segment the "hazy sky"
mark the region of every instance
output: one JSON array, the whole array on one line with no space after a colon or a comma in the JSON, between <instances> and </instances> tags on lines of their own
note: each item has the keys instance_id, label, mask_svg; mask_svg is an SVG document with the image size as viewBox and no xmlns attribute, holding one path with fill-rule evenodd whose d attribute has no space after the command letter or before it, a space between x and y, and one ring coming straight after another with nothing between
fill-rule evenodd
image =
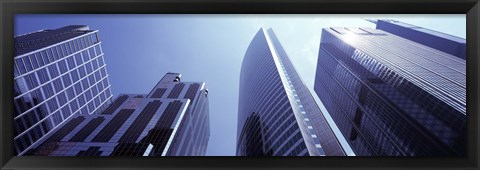
<instances>
[{"instance_id":1,"label":"hazy sky","mask_svg":"<svg viewBox=\"0 0 480 170\"><path fill-rule=\"evenodd\" d=\"M394 19L400 21L465 38L466 34L466 20L464 14L434 15L306 15L280 15L276 14L264 15L204 15L181 14L177 15L43 15L16 15L15 20L15 35L22 34L43 29L54 29L68 25L87 25L94 30L99 30L99 36L105 56L112 92L115 99L120 93L133 94L147 94L163 76L166 72L177 72L182 74L182 82L205 82L209 91L211 134L206 155L223 156L235 155L239 78L242 59L250 42L255 34L261 27L273 29L301 77L308 87L324 113L327 113L313 90L313 85L320 38L322 28L329 27L368 27L375 28L374 24L363 19ZM330 116L326 114L327 119L334 128L338 137L340 133L331 120ZM345 140L341 136L340 141L345 145Z\"/></svg>"}]
</instances>

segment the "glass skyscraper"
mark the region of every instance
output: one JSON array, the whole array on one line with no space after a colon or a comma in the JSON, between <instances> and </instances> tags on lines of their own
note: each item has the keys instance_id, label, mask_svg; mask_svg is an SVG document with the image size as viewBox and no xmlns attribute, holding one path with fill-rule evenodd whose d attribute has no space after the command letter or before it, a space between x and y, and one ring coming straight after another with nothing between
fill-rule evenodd
<instances>
[{"instance_id":1,"label":"glass skyscraper","mask_svg":"<svg viewBox=\"0 0 480 170\"><path fill-rule=\"evenodd\" d=\"M241 69L240 80L238 117L237 134L237 156L344 156L345 152L336 137L310 93L293 66L274 33L272 29L266 30L262 28L257 33L251 42L246 52Z\"/></svg>"},{"instance_id":2,"label":"glass skyscraper","mask_svg":"<svg viewBox=\"0 0 480 170\"><path fill-rule=\"evenodd\" d=\"M436 31L421 27L398 21L394 20L367 20L376 24L376 28L396 35L410 40L432 48L445 52L463 59L466 59L466 40L455 36Z\"/></svg>"},{"instance_id":3,"label":"glass skyscraper","mask_svg":"<svg viewBox=\"0 0 480 170\"><path fill-rule=\"evenodd\" d=\"M112 97L102 50L98 35L98 30L89 30L89 26L72 25L52 30L42 30L14 37L14 143L16 155L22 155L40 140L67 120L74 115L85 114L93 114L101 112L110 104Z\"/></svg>"},{"instance_id":4,"label":"glass skyscraper","mask_svg":"<svg viewBox=\"0 0 480 170\"><path fill-rule=\"evenodd\" d=\"M148 94L120 94L112 104L103 113L88 115L76 115L46 139L39 147L32 151L30 155L45 156L201 156L205 155L206 149L210 135L209 122L208 91L203 82L180 82L181 74L175 73L167 73Z\"/></svg>"},{"instance_id":5,"label":"glass skyscraper","mask_svg":"<svg viewBox=\"0 0 480 170\"><path fill-rule=\"evenodd\" d=\"M314 87L315 91L357 156L466 156L466 60L421 43L409 40L379 29L363 28L337 28L323 28L320 46Z\"/></svg>"}]
</instances>

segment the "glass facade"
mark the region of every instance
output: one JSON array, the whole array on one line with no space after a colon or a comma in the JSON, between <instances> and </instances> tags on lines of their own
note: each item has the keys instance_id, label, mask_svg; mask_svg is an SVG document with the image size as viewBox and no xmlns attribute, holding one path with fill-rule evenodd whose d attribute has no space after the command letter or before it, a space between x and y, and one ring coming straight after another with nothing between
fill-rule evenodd
<instances>
[{"instance_id":1,"label":"glass facade","mask_svg":"<svg viewBox=\"0 0 480 170\"><path fill-rule=\"evenodd\" d=\"M357 156L466 156L466 69L465 60L422 44L403 38L381 30L368 28L323 28L317 66L314 89Z\"/></svg>"},{"instance_id":2,"label":"glass facade","mask_svg":"<svg viewBox=\"0 0 480 170\"><path fill-rule=\"evenodd\" d=\"M237 137L237 156L316 156L345 155L344 151L314 100L295 70L275 35L271 29L265 30L262 28L256 34L248 48L243 61L240 78L239 103L238 114Z\"/></svg>"},{"instance_id":3,"label":"glass facade","mask_svg":"<svg viewBox=\"0 0 480 170\"><path fill-rule=\"evenodd\" d=\"M401 37L421 44L458 57L466 60L466 40L458 37L447 34L424 28L406 23L401 22L393 20L377 20L373 22L376 23L376 28L390 33Z\"/></svg>"},{"instance_id":4,"label":"glass facade","mask_svg":"<svg viewBox=\"0 0 480 170\"><path fill-rule=\"evenodd\" d=\"M14 129L14 139L16 155L22 155L33 146L71 117L80 114L94 114L103 111L110 102L112 97L101 44L98 38L98 30L89 30L88 26L82 26L72 25L53 30L43 30L14 37Z\"/></svg>"},{"instance_id":5,"label":"glass facade","mask_svg":"<svg viewBox=\"0 0 480 170\"><path fill-rule=\"evenodd\" d=\"M104 112L93 115L77 115L57 132L52 135L39 147L32 151L30 155L45 156L201 156L205 155L207 145L210 134L209 126L208 91L205 87L205 83L187 82L180 82L181 75L177 73L167 73L152 90L149 94L121 94Z\"/></svg>"}]
</instances>

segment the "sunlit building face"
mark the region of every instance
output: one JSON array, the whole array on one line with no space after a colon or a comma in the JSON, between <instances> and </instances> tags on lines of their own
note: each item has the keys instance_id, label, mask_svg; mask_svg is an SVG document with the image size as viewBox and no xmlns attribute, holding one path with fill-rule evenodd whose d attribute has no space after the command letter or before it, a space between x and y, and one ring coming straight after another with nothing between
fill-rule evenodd
<instances>
[{"instance_id":1,"label":"sunlit building face","mask_svg":"<svg viewBox=\"0 0 480 170\"><path fill-rule=\"evenodd\" d=\"M367 28L343 28L336 27L323 29L318 59L314 89L351 147L357 156L466 156L466 69L465 60L461 58L413 41L397 36L383 30Z\"/></svg>"},{"instance_id":2,"label":"sunlit building face","mask_svg":"<svg viewBox=\"0 0 480 170\"><path fill-rule=\"evenodd\" d=\"M272 29L260 29L256 34L246 52L241 69L239 99L237 137L237 156L336 156L345 155L344 151L310 93L293 66Z\"/></svg>"}]
</instances>

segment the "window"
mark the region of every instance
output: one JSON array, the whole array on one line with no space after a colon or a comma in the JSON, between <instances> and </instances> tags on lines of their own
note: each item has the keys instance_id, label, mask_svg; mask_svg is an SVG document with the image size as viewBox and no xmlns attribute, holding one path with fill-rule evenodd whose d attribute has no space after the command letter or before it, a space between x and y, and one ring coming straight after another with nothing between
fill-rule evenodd
<instances>
[{"instance_id":1,"label":"window","mask_svg":"<svg viewBox=\"0 0 480 170\"><path fill-rule=\"evenodd\" d=\"M47 82L48 81L48 77L47 73L46 68L43 68L38 71L36 73L39 79L41 84L43 84Z\"/></svg>"},{"instance_id":2,"label":"window","mask_svg":"<svg viewBox=\"0 0 480 170\"><path fill-rule=\"evenodd\" d=\"M93 113L95 109L93 101L89 103L88 102L88 106L89 112L87 113Z\"/></svg>"},{"instance_id":3,"label":"window","mask_svg":"<svg viewBox=\"0 0 480 170\"><path fill-rule=\"evenodd\" d=\"M58 94L58 99L61 106L63 106L67 101L66 95L65 92L62 92Z\"/></svg>"},{"instance_id":4,"label":"window","mask_svg":"<svg viewBox=\"0 0 480 170\"><path fill-rule=\"evenodd\" d=\"M69 54L72 54L75 50L73 46L73 41L69 41L71 42L68 42L68 46L67 47L69 51Z\"/></svg>"},{"instance_id":5,"label":"window","mask_svg":"<svg viewBox=\"0 0 480 170\"><path fill-rule=\"evenodd\" d=\"M101 83L99 83L101 82L97 83L97 85L96 85L99 92L101 92L103 89L103 87Z\"/></svg>"},{"instance_id":6,"label":"window","mask_svg":"<svg viewBox=\"0 0 480 170\"><path fill-rule=\"evenodd\" d=\"M83 91L81 87L81 85L82 84L78 83L73 86L75 86L75 90L77 95L81 94Z\"/></svg>"},{"instance_id":7,"label":"window","mask_svg":"<svg viewBox=\"0 0 480 170\"><path fill-rule=\"evenodd\" d=\"M88 74L92 73L92 69L91 62L87 63L85 65L87 71L87 75Z\"/></svg>"},{"instance_id":8,"label":"window","mask_svg":"<svg viewBox=\"0 0 480 170\"><path fill-rule=\"evenodd\" d=\"M104 91L103 94L102 92L100 96L101 100L101 101L105 101L106 99L106 95Z\"/></svg>"},{"instance_id":9,"label":"window","mask_svg":"<svg viewBox=\"0 0 480 170\"><path fill-rule=\"evenodd\" d=\"M35 55L32 55L28 56L28 57L32 63L33 67L33 69L35 69L39 68L39 65L37 61L36 60Z\"/></svg>"},{"instance_id":10,"label":"window","mask_svg":"<svg viewBox=\"0 0 480 170\"><path fill-rule=\"evenodd\" d=\"M71 109L72 109L72 113L75 113L77 111L79 106L78 105L77 100L72 100L69 105L70 105Z\"/></svg>"},{"instance_id":11,"label":"window","mask_svg":"<svg viewBox=\"0 0 480 170\"><path fill-rule=\"evenodd\" d=\"M78 70L80 74L80 78L84 78L86 76L85 67L84 65L80 67L79 66Z\"/></svg>"},{"instance_id":12,"label":"window","mask_svg":"<svg viewBox=\"0 0 480 170\"><path fill-rule=\"evenodd\" d=\"M95 78L96 81L100 81L101 80L100 73L98 71L93 74Z\"/></svg>"},{"instance_id":13,"label":"window","mask_svg":"<svg viewBox=\"0 0 480 170\"><path fill-rule=\"evenodd\" d=\"M66 60L61 60L57 63L60 69L60 74L63 74L67 72L68 70L67 69L67 65L65 61Z\"/></svg>"},{"instance_id":14,"label":"window","mask_svg":"<svg viewBox=\"0 0 480 170\"><path fill-rule=\"evenodd\" d=\"M41 88L39 88L35 90L39 101L41 101L45 100L45 99L42 93Z\"/></svg>"},{"instance_id":15,"label":"window","mask_svg":"<svg viewBox=\"0 0 480 170\"><path fill-rule=\"evenodd\" d=\"M70 77L70 76L71 75L67 74L62 77L63 81L63 82L67 88L69 86L72 84Z\"/></svg>"},{"instance_id":16,"label":"window","mask_svg":"<svg viewBox=\"0 0 480 170\"><path fill-rule=\"evenodd\" d=\"M92 95L90 90L86 90L88 91L85 91L86 100L88 101L92 99Z\"/></svg>"},{"instance_id":17,"label":"window","mask_svg":"<svg viewBox=\"0 0 480 170\"><path fill-rule=\"evenodd\" d=\"M96 54L99 55L102 53L100 46L101 45L96 45L95 48Z\"/></svg>"},{"instance_id":18,"label":"window","mask_svg":"<svg viewBox=\"0 0 480 170\"><path fill-rule=\"evenodd\" d=\"M75 52L79 50L78 47L77 43L78 39L76 39L70 42L72 42L72 50Z\"/></svg>"},{"instance_id":19,"label":"window","mask_svg":"<svg viewBox=\"0 0 480 170\"><path fill-rule=\"evenodd\" d=\"M42 57L40 53L36 53L35 56L36 59L38 63L39 67L41 67L45 65L45 62L44 62ZM43 52L44 54L44 51Z\"/></svg>"},{"instance_id":20,"label":"window","mask_svg":"<svg viewBox=\"0 0 480 170\"><path fill-rule=\"evenodd\" d=\"M98 59L99 66L103 66L104 64L103 57L96 58Z\"/></svg>"},{"instance_id":21,"label":"window","mask_svg":"<svg viewBox=\"0 0 480 170\"><path fill-rule=\"evenodd\" d=\"M79 100L78 101L81 107L82 106L86 103L84 96L85 95L79 95L78 98Z\"/></svg>"},{"instance_id":22,"label":"window","mask_svg":"<svg viewBox=\"0 0 480 170\"><path fill-rule=\"evenodd\" d=\"M53 52L54 55L53 56L49 56L49 58L51 59L51 63L52 62L56 60L59 59L60 56L63 56L63 52L62 51L61 46L57 46L53 49L55 49Z\"/></svg>"},{"instance_id":23,"label":"window","mask_svg":"<svg viewBox=\"0 0 480 170\"><path fill-rule=\"evenodd\" d=\"M71 87L67 89L66 92L67 98L70 100L74 98L75 98L75 93L73 88L75 87Z\"/></svg>"},{"instance_id":24,"label":"window","mask_svg":"<svg viewBox=\"0 0 480 170\"><path fill-rule=\"evenodd\" d=\"M102 77L105 77L106 75L105 67L104 66L101 70Z\"/></svg>"},{"instance_id":25,"label":"window","mask_svg":"<svg viewBox=\"0 0 480 170\"><path fill-rule=\"evenodd\" d=\"M103 82L104 88L107 88L109 84L108 79L104 79Z\"/></svg>"},{"instance_id":26,"label":"window","mask_svg":"<svg viewBox=\"0 0 480 170\"><path fill-rule=\"evenodd\" d=\"M33 69L33 67L28 57L24 57L22 58L23 60L25 65L26 71L27 72L34 70Z\"/></svg>"},{"instance_id":27,"label":"window","mask_svg":"<svg viewBox=\"0 0 480 170\"><path fill-rule=\"evenodd\" d=\"M67 58L66 61L68 65L69 70L70 69L74 69L76 67L74 58L73 57L75 56L71 56Z\"/></svg>"},{"instance_id":28,"label":"window","mask_svg":"<svg viewBox=\"0 0 480 170\"><path fill-rule=\"evenodd\" d=\"M91 36L87 36L87 40L89 45L93 45L94 44L92 40L92 37Z\"/></svg>"},{"instance_id":29,"label":"window","mask_svg":"<svg viewBox=\"0 0 480 170\"><path fill-rule=\"evenodd\" d=\"M91 62L93 67L93 71L94 70L98 69L98 65L97 61L99 60L92 60L92 62Z\"/></svg>"},{"instance_id":30,"label":"window","mask_svg":"<svg viewBox=\"0 0 480 170\"><path fill-rule=\"evenodd\" d=\"M70 72L70 74L72 78L72 83L73 83L79 80L79 76L76 70L74 70Z\"/></svg>"},{"instance_id":31,"label":"window","mask_svg":"<svg viewBox=\"0 0 480 170\"><path fill-rule=\"evenodd\" d=\"M90 58L88 52L87 51L83 51L82 54L82 55L84 62L88 62Z\"/></svg>"},{"instance_id":32,"label":"window","mask_svg":"<svg viewBox=\"0 0 480 170\"><path fill-rule=\"evenodd\" d=\"M88 77L90 84L91 85L93 86L96 82L94 79L94 75L93 74Z\"/></svg>"},{"instance_id":33,"label":"window","mask_svg":"<svg viewBox=\"0 0 480 170\"><path fill-rule=\"evenodd\" d=\"M47 49L45 54L45 52L41 53L42 55L42 57L45 62L46 63L50 63L54 61L52 60L48 60L53 58L50 58L54 56L55 54L56 56L55 51L55 47L49 49Z\"/></svg>"},{"instance_id":34,"label":"window","mask_svg":"<svg viewBox=\"0 0 480 170\"><path fill-rule=\"evenodd\" d=\"M80 42L79 40L81 46L79 46L83 49L87 47L86 46L85 37L79 38Z\"/></svg>"},{"instance_id":35,"label":"window","mask_svg":"<svg viewBox=\"0 0 480 170\"><path fill-rule=\"evenodd\" d=\"M51 98L49 97L53 96L53 90L50 84L51 83L46 83L48 84L45 84L42 88L45 95L45 98Z\"/></svg>"},{"instance_id":36,"label":"window","mask_svg":"<svg viewBox=\"0 0 480 170\"><path fill-rule=\"evenodd\" d=\"M58 103L55 97L51 99L48 101L48 105L51 113L52 112L55 111L57 108L58 110L59 105L58 107Z\"/></svg>"},{"instance_id":37,"label":"window","mask_svg":"<svg viewBox=\"0 0 480 170\"><path fill-rule=\"evenodd\" d=\"M83 64L82 57L81 59L81 54L79 53L74 55L75 57L76 65L78 66L82 64Z\"/></svg>"},{"instance_id":38,"label":"window","mask_svg":"<svg viewBox=\"0 0 480 170\"><path fill-rule=\"evenodd\" d=\"M64 88L60 78L59 79L55 79L53 82L54 84L55 90L57 93L63 90Z\"/></svg>"},{"instance_id":39,"label":"window","mask_svg":"<svg viewBox=\"0 0 480 170\"><path fill-rule=\"evenodd\" d=\"M68 55L67 48L66 49L66 44L64 43L65 44L61 44L60 47L60 51L58 52L61 52L58 58L55 59L58 59L63 58L63 57Z\"/></svg>"},{"instance_id":40,"label":"window","mask_svg":"<svg viewBox=\"0 0 480 170\"><path fill-rule=\"evenodd\" d=\"M91 48L89 48L89 50L90 58L94 58L96 55L93 47Z\"/></svg>"},{"instance_id":41,"label":"window","mask_svg":"<svg viewBox=\"0 0 480 170\"><path fill-rule=\"evenodd\" d=\"M29 80L30 79L32 86L33 87L37 87L39 85L38 82L38 81L34 73L32 73L28 75Z\"/></svg>"},{"instance_id":42,"label":"window","mask_svg":"<svg viewBox=\"0 0 480 170\"><path fill-rule=\"evenodd\" d=\"M15 62L17 65L21 74L27 73L26 72L26 70L25 65L22 59L16 59Z\"/></svg>"},{"instance_id":43,"label":"window","mask_svg":"<svg viewBox=\"0 0 480 170\"><path fill-rule=\"evenodd\" d=\"M48 70L52 79L56 78L59 74L58 69L55 64L53 64L48 67L49 68Z\"/></svg>"}]
</instances>

